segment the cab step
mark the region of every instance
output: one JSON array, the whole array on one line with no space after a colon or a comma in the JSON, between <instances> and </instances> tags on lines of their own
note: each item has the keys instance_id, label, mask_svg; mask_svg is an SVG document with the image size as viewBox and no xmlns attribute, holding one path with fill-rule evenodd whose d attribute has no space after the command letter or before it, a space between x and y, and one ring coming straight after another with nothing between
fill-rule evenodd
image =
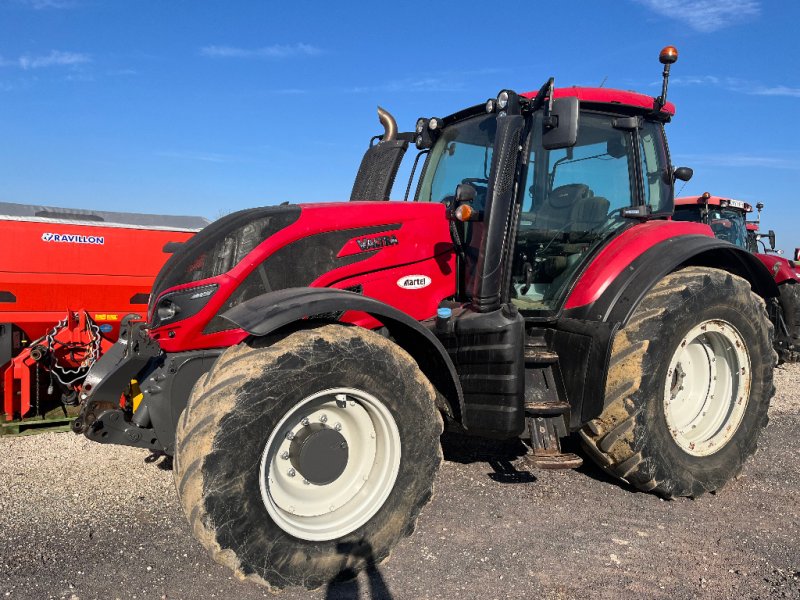
<instances>
[{"instance_id":1,"label":"cab step","mask_svg":"<svg viewBox=\"0 0 800 600\"><path fill-rule=\"evenodd\" d=\"M526 346L524 350L525 367L540 367L554 364L558 362L558 354L555 352L539 346Z\"/></svg>"},{"instance_id":2,"label":"cab step","mask_svg":"<svg viewBox=\"0 0 800 600\"><path fill-rule=\"evenodd\" d=\"M526 401L524 404L526 415L531 416L551 416L564 415L570 412L571 407L568 402L555 400L557 401Z\"/></svg>"},{"instance_id":3,"label":"cab step","mask_svg":"<svg viewBox=\"0 0 800 600\"><path fill-rule=\"evenodd\" d=\"M583 465L583 459L577 455L572 453L565 453L549 455L538 455L534 453L530 453L525 456L526 461L532 468L553 470L562 469L576 469Z\"/></svg>"},{"instance_id":4,"label":"cab step","mask_svg":"<svg viewBox=\"0 0 800 600\"><path fill-rule=\"evenodd\" d=\"M532 467L539 469L574 469L580 467L583 463L582 458L575 454L561 452L560 439L568 434L563 414L549 417L539 416L526 418L526 423L530 437L530 449L523 459Z\"/></svg>"}]
</instances>

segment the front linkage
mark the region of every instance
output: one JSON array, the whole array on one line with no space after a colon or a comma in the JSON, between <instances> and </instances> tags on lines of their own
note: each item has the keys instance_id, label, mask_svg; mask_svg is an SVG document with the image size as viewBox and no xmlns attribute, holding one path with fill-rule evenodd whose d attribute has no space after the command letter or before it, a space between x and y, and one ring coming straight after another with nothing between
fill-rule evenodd
<instances>
[{"instance_id":1,"label":"front linkage","mask_svg":"<svg viewBox=\"0 0 800 600\"><path fill-rule=\"evenodd\" d=\"M118 342L94 364L83 385L80 414L72 424L73 431L99 443L113 443L157 450L158 443L153 429L139 426L126 420L126 406L131 400L121 401L121 390L130 390L131 383L148 364L159 360L163 354L157 343L150 338L143 322L130 323L138 315L129 315L123 319Z\"/></svg>"}]
</instances>

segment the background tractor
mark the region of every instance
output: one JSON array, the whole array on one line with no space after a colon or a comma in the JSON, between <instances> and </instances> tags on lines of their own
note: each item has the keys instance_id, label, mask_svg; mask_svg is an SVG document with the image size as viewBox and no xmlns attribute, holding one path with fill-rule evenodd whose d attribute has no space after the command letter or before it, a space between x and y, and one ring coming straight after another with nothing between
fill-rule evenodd
<instances>
[{"instance_id":1,"label":"background tractor","mask_svg":"<svg viewBox=\"0 0 800 600\"><path fill-rule=\"evenodd\" d=\"M205 228L171 256L154 283L146 322L132 324L88 373L74 430L97 442L124 444L174 454L177 492L195 535L214 558L242 576L274 588L292 585L316 586L384 559L399 540L412 532L418 514L430 498L441 457L442 422L473 435L502 439L523 437L531 448L526 459L535 468L572 468L582 459L561 451L560 437L579 433L593 459L612 475L667 498L716 491L738 473L755 448L773 390L773 329L763 301L779 294L772 276L752 253L715 238L707 224L672 221L674 180L690 178L691 170L671 165L664 130L675 110L666 100L668 74L678 54L671 46L661 52L665 81L659 98L603 88L555 88L551 79L533 94L502 90L495 98L444 117L420 118L413 131L400 133L389 112L378 110L384 131L365 152L349 202L261 207L230 214ZM387 203L399 165L411 145L422 165L412 201ZM135 409L119 398L136 380L143 394Z\"/></svg>"},{"instance_id":2,"label":"background tractor","mask_svg":"<svg viewBox=\"0 0 800 600\"><path fill-rule=\"evenodd\" d=\"M771 319L775 326L775 347L782 362L796 362L800 360L800 284L800 266L796 261L785 258L775 251L776 240L774 231L760 232L760 214L764 204L756 204L758 218L754 221L747 221L747 216L753 212L753 207L748 202L711 195L707 192L698 197L682 197L675 200L674 220L704 223L709 225L717 238L724 240L750 251L764 264L778 286L779 296L769 301L768 306ZM765 239L770 243L768 248Z\"/></svg>"}]
</instances>

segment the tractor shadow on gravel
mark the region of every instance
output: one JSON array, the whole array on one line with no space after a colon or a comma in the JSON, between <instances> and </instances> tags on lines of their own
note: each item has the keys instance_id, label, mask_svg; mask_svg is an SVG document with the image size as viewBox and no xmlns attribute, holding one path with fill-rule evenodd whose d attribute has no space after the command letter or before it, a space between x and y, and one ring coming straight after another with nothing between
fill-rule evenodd
<instances>
[{"instance_id":1,"label":"tractor shadow on gravel","mask_svg":"<svg viewBox=\"0 0 800 600\"><path fill-rule=\"evenodd\" d=\"M583 458L583 464L575 470L579 473L603 484L612 485L627 492L634 493L643 493L631 485L607 473L600 467L586 454L580 441L574 437L568 437L561 440L563 451L575 453Z\"/></svg>"},{"instance_id":2,"label":"tractor shadow on gravel","mask_svg":"<svg viewBox=\"0 0 800 600\"><path fill-rule=\"evenodd\" d=\"M490 479L499 483L510 484L536 482L536 477L526 469L524 463L518 464L527 451L526 447L519 439L503 440L496 440L469 436L455 432L446 432L440 437L445 461L469 464L477 462L485 462L494 470L488 474Z\"/></svg>"},{"instance_id":3,"label":"tractor shadow on gravel","mask_svg":"<svg viewBox=\"0 0 800 600\"><path fill-rule=\"evenodd\" d=\"M164 471L173 471L173 457L162 452L156 452L154 451L143 459L146 464L153 464L154 462L157 468Z\"/></svg>"},{"instance_id":4,"label":"tractor shadow on gravel","mask_svg":"<svg viewBox=\"0 0 800 600\"><path fill-rule=\"evenodd\" d=\"M337 545L337 552L346 555L354 555L364 560L366 564L364 575L359 577L354 571L347 569L341 572L337 577L330 581L326 590L325 600L356 600L363 597L360 592L359 579L366 579L369 592L367 597L373 600L392 600L393 597L378 567L370 544L362 542L358 544L341 543Z\"/></svg>"},{"instance_id":5,"label":"tractor shadow on gravel","mask_svg":"<svg viewBox=\"0 0 800 600\"><path fill-rule=\"evenodd\" d=\"M505 484L532 483L537 481L536 471L522 459L529 449L520 439L496 440L469 436L458 432L447 431L440 437L445 460L465 464L485 462L494 470L487 475L494 481ZM575 453L584 459L583 465L576 469L577 472L603 484L609 484L631 493L640 493L636 488L606 473L587 456L578 440L570 437L562 439L562 450L566 453Z\"/></svg>"}]
</instances>

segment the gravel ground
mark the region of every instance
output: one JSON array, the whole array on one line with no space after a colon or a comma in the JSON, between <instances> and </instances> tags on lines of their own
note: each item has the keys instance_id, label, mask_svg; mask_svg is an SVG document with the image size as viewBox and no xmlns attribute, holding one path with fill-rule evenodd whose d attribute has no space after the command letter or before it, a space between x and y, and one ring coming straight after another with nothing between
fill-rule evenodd
<instances>
[{"instance_id":1,"label":"gravel ground","mask_svg":"<svg viewBox=\"0 0 800 600\"><path fill-rule=\"evenodd\" d=\"M568 472L521 472L511 465L521 450L517 444L468 441L451 435L445 439L445 462L438 476L435 499L421 514L415 535L399 544L388 561L350 583L332 585L313 592L293 588L282 592L283 599L364 598L517 598L534 595L545 598L800 598L800 392L800 365L776 370L777 391L759 453L747 465L742 476L715 495L666 502L610 480L590 464ZM98 445L68 433L0 439L0 597L90 599L260 598L273 596L259 587L233 579L226 570L212 562L192 537L179 509L168 465L148 460L147 453L135 449Z\"/></svg>"}]
</instances>

